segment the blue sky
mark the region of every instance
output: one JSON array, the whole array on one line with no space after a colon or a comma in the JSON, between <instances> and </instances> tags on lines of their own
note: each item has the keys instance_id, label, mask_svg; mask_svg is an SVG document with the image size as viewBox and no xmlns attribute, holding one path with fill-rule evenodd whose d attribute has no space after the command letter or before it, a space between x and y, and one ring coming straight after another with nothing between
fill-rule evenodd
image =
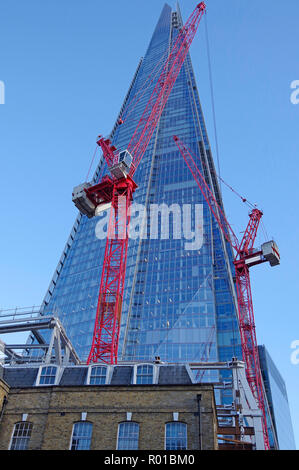
<instances>
[{"instance_id":1,"label":"blue sky","mask_svg":"<svg viewBox=\"0 0 299 470\"><path fill-rule=\"evenodd\" d=\"M163 0L140 1L69 0L41 2L37 0L2 0L0 20L0 79L5 85L5 105L0 105L1 211L1 234L0 308L40 304L47 288L77 213L71 202L71 189L85 179L98 135L110 133L140 57L144 54L163 5ZM251 275L258 341L266 345L286 382L298 447L299 443L299 414L298 407L299 367L290 363L291 342L299 338L298 317L298 212L298 190L299 106L291 103L291 81L299 80L298 33L299 1L253 0L246 2L242 0L207 0L208 20L221 171L222 177L264 211L264 223L270 239L274 237L280 247L282 262L279 268L271 268L265 264L252 269ZM216 157L204 23L202 24L191 48L191 55L210 139ZM248 210L229 191L222 189L227 215L236 233L240 234L248 222ZM181 0L180 4L184 20L188 17L197 2ZM265 241L261 235L256 243Z\"/></svg>"}]
</instances>

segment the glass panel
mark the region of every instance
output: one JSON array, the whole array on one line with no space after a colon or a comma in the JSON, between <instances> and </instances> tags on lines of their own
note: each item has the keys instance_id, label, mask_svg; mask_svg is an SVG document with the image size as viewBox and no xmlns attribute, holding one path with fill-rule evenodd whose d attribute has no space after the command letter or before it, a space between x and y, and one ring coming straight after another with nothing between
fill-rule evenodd
<instances>
[{"instance_id":1,"label":"glass panel","mask_svg":"<svg viewBox=\"0 0 299 470\"><path fill-rule=\"evenodd\" d=\"M178 422L166 423L166 437L165 450L187 450L187 425L183 423Z\"/></svg>"},{"instance_id":2,"label":"glass panel","mask_svg":"<svg viewBox=\"0 0 299 470\"><path fill-rule=\"evenodd\" d=\"M153 382L153 366L149 365L140 365L142 366L138 366L137 369L136 384L152 384Z\"/></svg>"},{"instance_id":3,"label":"glass panel","mask_svg":"<svg viewBox=\"0 0 299 470\"><path fill-rule=\"evenodd\" d=\"M105 367L99 366L97 367L92 367L91 373L90 375L90 379L89 383L92 385L101 385L106 383L107 368Z\"/></svg>"},{"instance_id":4,"label":"glass panel","mask_svg":"<svg viewBox=\"0 0 299 470\"><path fill-rule=\"evenodd\" d=\"M90 448L92 432L92 423L86 422L78 422L74 424L72 440L71 446L71 450L89 450Z\"/></svg>"},{"instance_id":5,"label":"glass panel","mask_svg":"<svg viewBox=\"0 0 299 470\"><path fill-rule=\"evenodd\" d=\"M118 443L117 450L138 450L139 429L139 425L137 423L131 422L123 422L125 423L120 423L119 427L118 436Z\"/></svg>"},{"instance_id":6,"label":"glass panel","mask_svg":"<svg viewBox=\"0 0 299 470\"><path fill-rule=\"evenodd\" d=\"M15 425L14 431L10 448L10 450L27 450L33 426L32 423L26 422L20 422Z\"/></svg>"},{"instance_id":7,"label":"glass panel","mask_svg":"<svg viewBox=\"0 0 299 470\"><path fill-rule=\"evenodd\" d=\"M55 384L55 383L57 368L53 366L45 366L47 367L43 367L41 373L40 377L39 384L46 385L51 385Z\"/></svg>"}]
</instances>

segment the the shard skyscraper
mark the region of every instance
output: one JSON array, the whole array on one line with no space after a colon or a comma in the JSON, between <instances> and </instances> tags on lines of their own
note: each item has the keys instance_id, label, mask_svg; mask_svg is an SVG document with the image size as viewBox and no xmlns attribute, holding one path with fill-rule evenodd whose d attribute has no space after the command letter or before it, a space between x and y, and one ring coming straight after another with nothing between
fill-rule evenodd
<instances>
[{"instance_id":1,"label":"the shard skyscraper","mask_svg":"<svg viewBox=\"0 0 299 470\"><path fill-rule=\"evenodd\" d=\"M134 203L143 205L149 213L154 204L169 209L169 237L158 236L150 238L150 226L147 237L132 237L129 241L125 290L123 305L119 352L119 361L141 361L152 360L158 355L162 361L173 362L225 361L235 357L242 358L236 308L236 302L231 247L225 241L199 189L173 140L173 135L178 135L197 157L197 164L219 203L222 204L219 188L191 61L188 54L157 127L135 176L138 187L134 196ZM96 229L104 214L91 220L79 214L56 270L43 303L43 313L54 313L58 315L81 359L85 360L89 354L92 338L105 245L105 241L97 238ZM140 61L111 134L112 143L119 149L125 149L156 83L155 72L166 57L169 47L183 24L179 9L174 11L166 4L163 9L144 57ZM191 212L191 229L197 228L195 205L202 207L203 214L200 240L177 236L177 221L174 208ZM94 183L106 170L103 158L94 176ZM226 398L224 389L221 401L231 403L230 391ZM118 124L119 118L128 116L123 125ZM206 380L213 380L217 378L206 372Z\"/></svg>"}]
</instances>

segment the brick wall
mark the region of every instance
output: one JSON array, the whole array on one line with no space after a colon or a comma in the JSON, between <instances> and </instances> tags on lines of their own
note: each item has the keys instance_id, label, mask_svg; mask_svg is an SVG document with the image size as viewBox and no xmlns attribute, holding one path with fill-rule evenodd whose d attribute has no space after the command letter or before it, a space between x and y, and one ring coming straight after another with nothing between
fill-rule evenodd
<instances>
[{"instance_id":1,"label":"brick wall","mask_svg":"<svg viewBox=\"0 0 299 470\"><path fill-rule=\"evenodd\" d=\"M73 423L81 420L81 412L87 412L86 420L93 423L91 450L111 450L116 449L117 432L119 423L126 420L128 411L132 413L132 421L140 423L139 450L164 450L164 443L165 423L173 420L173 412L179 412L179 421L188 424L188 450L194 450L199 448L199 424L197 395L201 394L201 412L202 446L205 450L217 448L215 407L213 389L209 386L191 385L192 386L133 386L129 387L109 386L37 387L25 389L11 389L0 427L0 450L8 449L15 422L21 421L24 413L28 414L27 421L33 422L33 430L28 449L35 450L62 450L69 449L72 432Z\"/></svg>"},{"instance_id":2,"label":"brick wall","mask_svg":"<svg viewBox=\"0 0 299 470\"><path fill-rule=\"evenodd\" d=\"M5 383L7 382L3 381L0 377L0 417L1 415L1 411L3 407L4 398L8 396L9 392L9 386Z\"/></svg>"}]
</instances>

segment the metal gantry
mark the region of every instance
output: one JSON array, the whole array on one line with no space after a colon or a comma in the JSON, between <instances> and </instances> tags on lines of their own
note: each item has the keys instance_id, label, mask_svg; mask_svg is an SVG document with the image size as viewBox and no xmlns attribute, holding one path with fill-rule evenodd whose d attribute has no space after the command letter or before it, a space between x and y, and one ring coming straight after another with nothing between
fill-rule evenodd
<instances>
[{"instance_id":1,"label":"metal gantry","mask_svg":"<svg viewBox=\"0 0 299 470\"><path fill-rule=\"evenodd\" d=\"M39 362L49 364L54 362L59 365L66 365L70 363L76 364L80 364L80 360L59 319L54 315L42 315L39 307L28 308L0 311L0 335L5 335L19 333L31 332L35 340L31 342L28 340L26 344L7 344L0 340L0 352L3 356L3 362L6 364L30 364ZM47 331L46 340L41 332ZM20 353L15 352L20 350Z\"/></svg>"}]
</instances>

